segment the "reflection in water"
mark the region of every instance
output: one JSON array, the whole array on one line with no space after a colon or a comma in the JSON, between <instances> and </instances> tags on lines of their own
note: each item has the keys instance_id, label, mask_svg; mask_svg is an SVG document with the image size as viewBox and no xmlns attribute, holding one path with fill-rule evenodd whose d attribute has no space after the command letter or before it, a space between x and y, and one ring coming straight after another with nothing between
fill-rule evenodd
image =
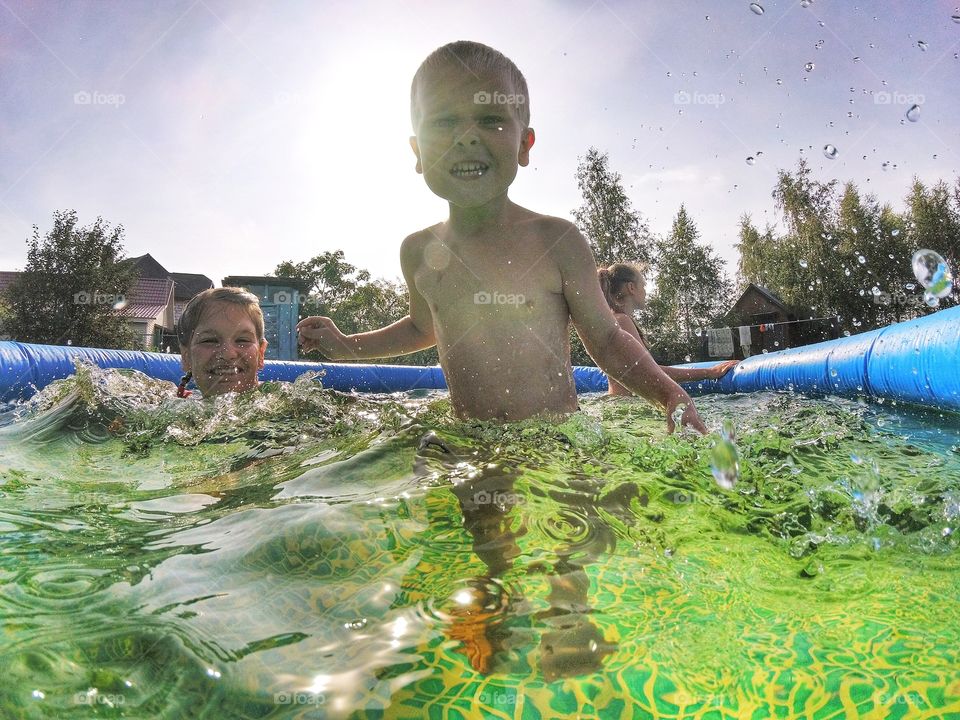
<instances>
[{"instance_id":1,"label":"reflection in water","mask_svg":"<svg viewBox=\"0 0 960 720\"><path fill-rule=\"evenodd\" d=\"M527 533L529 497L516 486L522 472L504 463L478 463L471 454L455 452L432 431L420 441L420 454L436 457L451 469L468 463L472 468L465 479L451 486L475 554L487 569L482 577L473 578L451 597L447 637L460 641L473 669L485 676L497 670L497 658L511 642L510 624L524 624L527 607L522 598L506 594L500 579L508 575L523 552L519 542ZM545 572L550 585L549 608L532 616L543 625L540 643L540 663L544 677L549 680L594 672L602 667L603 658L614 650L615 645L605 640L602 632L590 619L591 608L588 602L589 581L584 567L615 547L614 533L597 512L593 495L573 490L551 490L548 495L555 505L554 515L544 520L550 538L559 544L553 551L553 565ZM538 566L546 567L542 555Z\"/></svg>"}]
</instances>

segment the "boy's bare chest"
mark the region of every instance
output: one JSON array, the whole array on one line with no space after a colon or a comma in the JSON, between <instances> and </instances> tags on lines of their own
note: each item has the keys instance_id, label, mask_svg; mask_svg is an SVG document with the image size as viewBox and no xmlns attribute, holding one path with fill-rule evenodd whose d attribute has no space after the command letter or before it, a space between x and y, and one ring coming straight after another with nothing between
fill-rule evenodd
<instances>
[{"instance_id":1,"label":"boy's bare chest","mask_svg":"<svg viewBox=\"0 0 960 720\"><path fill-rule=\"evenodd\" d=\"M519 247L505 247L501 245L450 245L435 239L425 245L422 264L416 275L417 288L434 310L454 304L461 305L465 302L476 304L495 304L499 301L524 305L531 309L542 302L546 296L559 295L562 291L560 273L548 249L536 242Z\"/></svg>"}]
</instances>

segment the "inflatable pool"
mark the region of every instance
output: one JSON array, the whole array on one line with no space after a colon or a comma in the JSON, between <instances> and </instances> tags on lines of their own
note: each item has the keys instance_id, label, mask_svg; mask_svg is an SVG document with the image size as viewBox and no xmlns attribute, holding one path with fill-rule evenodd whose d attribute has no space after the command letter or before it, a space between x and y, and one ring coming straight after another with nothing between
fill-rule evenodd
<instances>
[{"instance_id":1,"label":"inflatable pool","mask_svg":"<svg viewBox=\"0 0 960 720\"><path fill-rule=\"evenodd\" d=\"M943 410L960 411L960 377L956 371L956 359L960 354L960 306L853 336L748 358L723 379L686 384L690 391L740 393L767 390L795 390L803 393L875 397L925 405ZM76 361L85 361L103 368L133 368L155 378L177 382L181 375L179 355L154 353L0 342L0 401L8 402L25 399L54 380L72 375ZM446 387L441 368L389 365L310 363L268 360L259 378L265 381L290 381L307 371L323 371L323 385L340 391L391 392L418 389L442 389ZM576 367L574 376L578 392L606 392L607 377L595 367Z\"/></svg>"}]
</instances>

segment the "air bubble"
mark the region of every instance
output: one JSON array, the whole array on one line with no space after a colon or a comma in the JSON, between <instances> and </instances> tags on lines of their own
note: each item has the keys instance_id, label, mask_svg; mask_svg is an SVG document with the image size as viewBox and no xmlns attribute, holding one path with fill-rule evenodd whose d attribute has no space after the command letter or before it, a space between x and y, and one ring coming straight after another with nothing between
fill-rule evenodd
<instances>
[{"instance_id":1,"label":"air bubble","mask_svg":"<svg viewBox=\"0 0 960 720\"><path fill-rule=\"evenodd\" d=\"M915 276L920 283L934 299L946 297L953 289L953 278L952 273L944 258L933 250L922 249L913 254L912 265ZM926 302L932 307L936 305Z\"/></svg>"}]
</instances>

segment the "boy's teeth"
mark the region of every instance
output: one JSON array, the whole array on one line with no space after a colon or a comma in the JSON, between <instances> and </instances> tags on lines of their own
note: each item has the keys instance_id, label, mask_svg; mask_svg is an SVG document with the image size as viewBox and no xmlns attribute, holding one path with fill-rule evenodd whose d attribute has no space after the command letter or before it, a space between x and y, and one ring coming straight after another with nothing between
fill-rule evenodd
<instances>
[{"instance_id":1,"label":"boy's teeth","mask_svg":"<svg viewBox=\"0 0 960 720\"><path fill-rule=\"evenodd\" d=\"M487 169L487 166L481 163L456 163L453 167L451 172L458 175L471 174L478 174L482 175Z\"/></svg>"}]
</instances>

